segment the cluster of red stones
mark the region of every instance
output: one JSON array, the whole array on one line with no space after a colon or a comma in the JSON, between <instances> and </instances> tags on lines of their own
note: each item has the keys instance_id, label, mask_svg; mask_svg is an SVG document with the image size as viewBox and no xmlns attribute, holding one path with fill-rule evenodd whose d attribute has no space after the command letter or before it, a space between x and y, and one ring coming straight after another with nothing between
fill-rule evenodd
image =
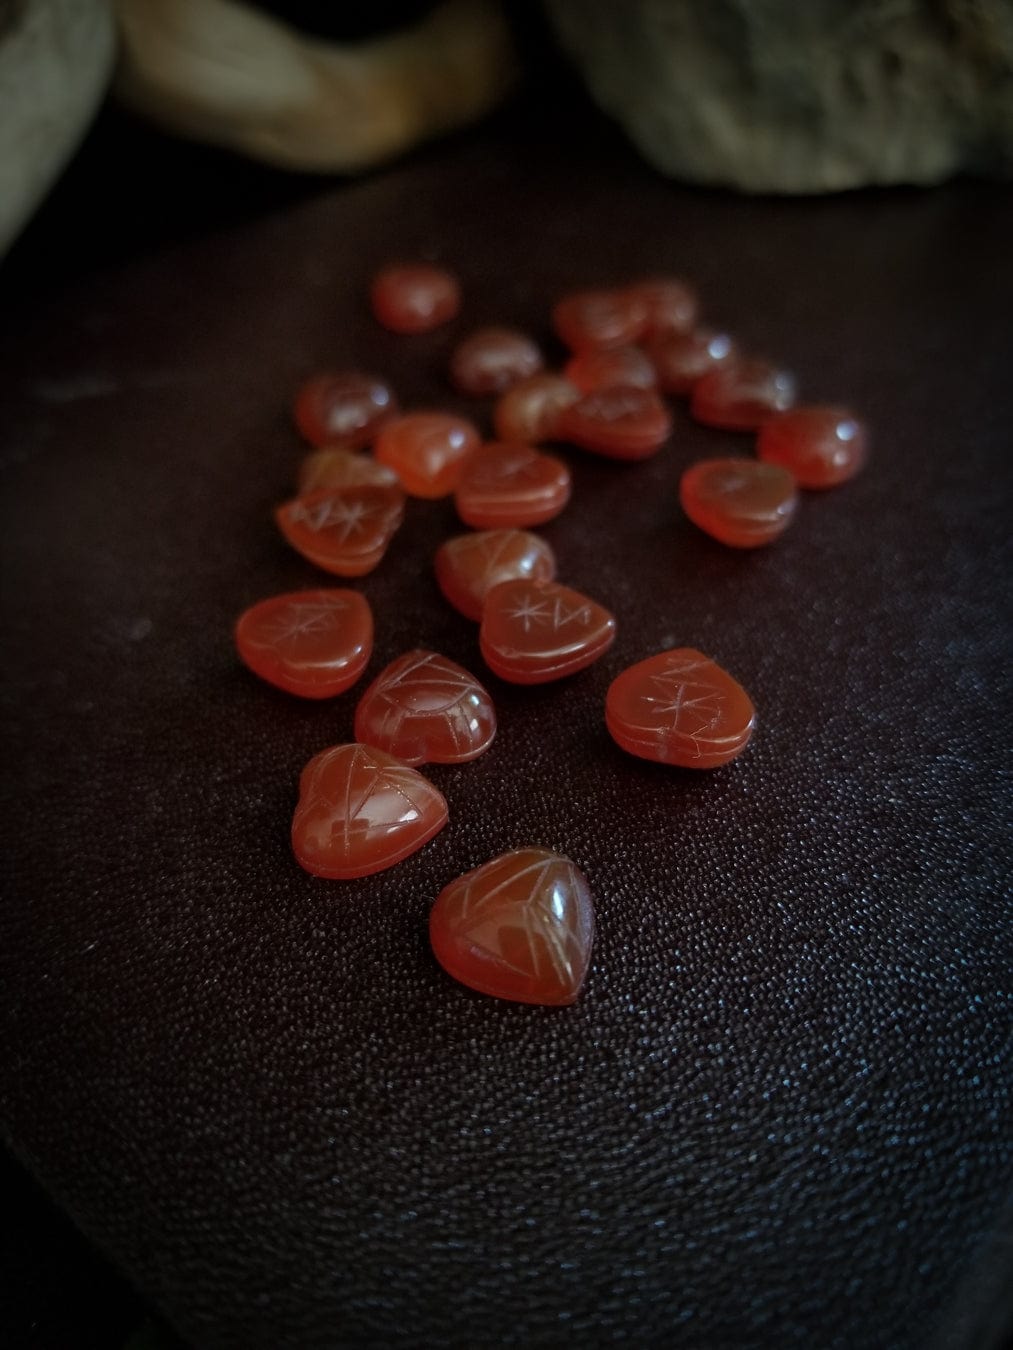
<instances>
[{"instance_id":1,"label":"cluster of red stones","mask_svg":"<svg viewBox=\"0 0 1013 1350\"><path fill-rule=\"evenodd\" d=\"M599 660L616 639L616 619L601 603L558 581L550 544L529 530L556 517L571 499L571 475L565 462L537 446L559 441L617 461L654 456L672 433L672 417L664 395L688 396L690 416L711 427L756 433L756 454L699 461L683 473L678 496L691 522L727 546L750 549L778 538L797 513L797 489L834 487L859 471L867 452L864 425L844 408L795 405L794 377L767 361L742 355L732 337L698 325L698 298L677 278L655 278L620 288L568 294L552 310L552 326L570 353L562 373L550 372L534 339L509 328L483 328L463 338L450 357L449 382L466 395L496 397L491 419L498 439L486 443L472 420L436 408L402 412L387 381L359 372L319 373L297 390L293 411L296 428L314 448L300 467L296 496L275 512L281 533L310 563L340 577L360 577L378 566L403 519L406 495L429 500L450 496L467 531L444 541L434 559L436 582L449 604L479 626L479 650L496 677L526 686L570 676ZM298 863L318 876L351 880L394 866L430 841L448 821L448 803L416 766L470 762L490 746L497 730L492 696L474 675L439 653L419 648L402 654L378 674L357 703L353 742L315 755L302 774L291 839ZM445 887L432 910L430 933L435 956L456 979L486 993L523 1002L566 1004L577 998L588 969L594 922L588 885L570 859L530 846L499 857ZM712 769L741 755L753 732L754 710L747 692L709 657L689 647L658 651L623 670L607 690L604 721L615 743L634 756L689 768ZM273 596L242 614L234 633L240 657L257 675L289 693L316 699L338 696L360 679L372 656L373 618L367 599L355 590L332 588ZM370 296L375 318L396 334L422 333L456 317L462 304L459 281L442 267L414 263L387 267L375 277Z\"/></svg>"}]
</instances>

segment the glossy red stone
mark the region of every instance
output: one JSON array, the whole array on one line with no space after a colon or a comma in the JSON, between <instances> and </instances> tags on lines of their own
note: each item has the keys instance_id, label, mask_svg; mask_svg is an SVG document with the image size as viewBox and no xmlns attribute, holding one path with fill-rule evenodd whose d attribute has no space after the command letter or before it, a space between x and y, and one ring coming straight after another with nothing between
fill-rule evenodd
<instances>
[{"instance_id":1,"label":"glossy red stone","mask_svg":"<svg viewBox=\"0 0 1013 1350\"><path fill-rule=\"evenodd\" d=\"M571 493L571 477L568 467L560 460L526 445L492 442L474 452L463 469L454 495L457 512L465 523L479 528L522 527L544 523L554 518L565 508Z\"/></svg>"},{"instance_id":2,"label":"glossy red stone","mask_svg":"<svg viewBox=\"0 0 1013 1350\"><path fill-rule=\"evenodd\" d=\"M694 419L706 425L729 430L754 431L772 414L786 410L796 401L796 383L793 375L766 362L757 360L738 360L703 375L692 387L690 411Z\"/></svg>"},{"instance_id":3,"label":"glossy red stone","mask_svg":"<svg viewBox=\"0 0 1013 1350\"><path fill-rule=\"evenodd\" d=\"M560 415L563 409L579 399L580 391L561 375L549 372L542 372L520 382L500 397L493 410L493 423L497 436L503 441L533 444L555 439Z\"/></svg>"},{"instance_id":4,"label":"glossy red stone","mask_svg":"<svg viewBox=\"0 0 1013 1350\"><path fill-rule=\"evenodd\" d=\"M491 696L476 678L458 664L437 653L418 649L407 652L384 668L362 696L355 715L354 734L359 742L384 750L405 764L416 765L428 762L456 764L469 761L483 754L496 734L496 715Z\"/></svg>"},{"instance_id":5,"label":"glossy red stone","mask_svg":"<svg viewBox=\"0 0 1013 1350\"><path fill-rule=\"evenodd\" d=\"M792 473L801 487L812 489L833 487L853 477L866 462L868 440L865 425L845 408L805 405L769 418L761 427L757 439L757 453L761 460L779 465Z\"/></svg>"},{"instance_id":6,"label":"glossy red stone","mask_svg":"<svg viewBox=\"0 0 1013 1350\"><path fill-rule=\"evenodd\" d=\"M252 671L266 681L290 693L309 698L321 699L335 696L355 684L368 664L373 644L373 618L367 599L356 591L338 589L294 592L270 597L245 610L236 624L235 638L238 655Z\"/></svg>"},{"instance_id":7,"label":"glossy red stone","mask_svg":"<svg viewBox=\"0 0 1013 1350\"><path fill-rule=\"evenodd\" d=\"M689 768L708 769L717 767L741 755L752 734L755 719L753 704L741 686L711 659L692 648L677 648L660 653L626 669L612 682L606 697L606 723L611 736L625 751L642 758Z\"/></svg>"},{"instance_id":8,"label":"glossy red stone","mask_svg":"<svg viewBox=\"0 0 1013 1350\"><path fill-rule=\"evenodd\" d=\"M297 481L297 491L300 496L319 490L366 485L399 487L399 478L393 470L377 462L371 454L338 447L326 447L315 451L305 457L300 466Z\"/></svg>"},{"instance_id":9,"label":"glossy red stone","mask_svg":"<svg viewBox=\"0 0 1013 1350\"><path fill-rule=\"evenodd\" d=\"M645 305L646 314L641 336L642 340L653 341L675 334L687 333L696 321L699 307L695 291L685 281L672 277L656 277L636 283L628 288L629 293Z\"/></svg>"},{"instance_id":10,"label":"glossy red stone","mask_svg":"<svg viewBox=\"0 0 1013 1350\"><path fill-rule=\"evenodd\" d=\"M427 263L392 264L377 273L372 283L370 295L374 315L383 326L395 332L406 334L425 332L444 324L456 316L461 304L460 286L455 276L447 270Z\"/></svg>"},{"instance_id":11,"label":"glossy red stone","mask_svg":"<svg viewBox=\"0 0 1013 1350\"><path fill-rule=\"evenodd\" d=\"M577 353L589 350L620 347L637 343L644 334L648 317L648 304L645 298L629 288L606 290L590 290L572 293L560 300L552 310L552 322L557 335L571 351Z\"/></svg>"},{"instance_id":12,"label":"glossy red stone","mask_svg":"<svg viewBox=\"0 0 1013 1350\"><path fill-rule=\"evenodd\" d=\"M404 489L413 496L430 499L446 496L453 491L466 460L482 442L476 426L469 419L442 412L416 412L399 417L390 422L379 435L374 450L377 461L395 471Z\"/></svg>"},{"instance_id":13,"label":"glossy red stone","mask_svg":"<svg viewBox=\"0 0 1013 1350\"><path fill-rule=\"evenodd\" d=\"M573 1003L579 996L589 968L594 932L593 900L586 880L570 859L539 847L515 849L456 879L439 894L430 915L430 941L436 959L448 974L471 989L502 999L531 1004L561 1006Z\"/></svg>"},{"instance_id":14,"label":"glossy red stone","mask_svg":"<svg viewBox=\"0 0 1013 1350\"><path fill-rule=\"evenodd\" d=\"M475 331L462 341L451 356L450 377L455 387L463 393L476 396L499 395L540 371L544 363L542 354L537 344L526 334L507 328L492 327Z\"/></svg>"},{"instance_id":15,"label":"glossy red stone","mask_svg":"<svg viewBox=\"0 0 1013 1350\"><path fill-rule=\"evenodd\" d=\"M437 550L434 561L437 582L445 598L465 617L477 621L481 619L486 595L492 587L506 581L524 579L551 581L556 576L556 560L550 545L539 536L517 529L504 529L472 532L448 539Z\"/></svg>"},{"instance_id":16,"label":"glossy red stone","mask_svg":"<svg viewBox=\"0 0 1013 1350\"><path fill-rule=\"evenodd\" d=\"M737 346L728 335L705 329L698 329L688 333L673 334L653 342L646 350L653 363L659 388L666 393L681 395L689 394L696 382L713 370L726 366L738 358Z\"/></svg>"},{"instance_id":17,"label":"glossy red stone","mask_svg":"<svg viewBox=\"0 0 1013 1350\"><path fill-rule=\"evenodd\" d=\"M521 580L505 582L490 589L486 596L480 632L480 651L493 673L510 682L527 685L544 683L579 672L599 659L615 641L616 621L607 610L581 593L554 582Z\"/></svg>"},{"instance_id":18,"label":"glossy red stone","mask_svg":"<svg viewBox=\"0 0 1013 1350\"><path fill-rule=\"evenodd\" d=\"M680 502L686 514L694 524L724 544L739 548L752 548L773 542L793 520L798 504L794 477L780 466L743 458L724 458L698 462L685 471L680 482Z\"/></svg>"},{"instance_id":19,"label":"glossy red stone","mask_svg":"<svg viewBox=\"0 0 1013 1350\"><path fill-rule=\"evenodd\" d=\"M559 425L560 438L584 449L611 458L629 460L643 459L655 454L671 433L671 416L668 409L654 391L630 387L612 387L589 394L562 412Z\"/></svg>"},{"instance_id":20,"label":"glossy red stone","mask_svg":"<svg viewBox=\"0 0 1013 1350\"><path fill-rule=\"evenodd\" d=\"M286 539L305 558L324 570L345 577L362 576L375 568L381 560L393 535L403 520L404 496L399 488L362 485L343 488L319 490L291 500L276 510L276 520Z\"/></svg>"},{"instance_id":21,"label":"glossy red stone","mask_svg":"<svg viewBox=\"0 0 1013 1350\"><path fill-rule=\"evenodd\" d=\"M346 448L358 448L370 443L383 425L396 411L397 403L392 391L384 381L356 372L319 374L304 382L297 393L293 410L295 423L302 436L313 445L321 446L339 442Z\"/></svg>"},{"instance_id":22,"label":"glossy red stone","mask_svg":"<svg viewBox=\"0 0 1013 1350\"><path fill-rule=\"evenodd\" d=\"M564 368L565 377L585 394L619 385L647 389L656 388L657 380L654 365L646 353L638 347L627 346L609 349L584 351L573 356Z\"/></svg>"},{"instance_id":23,"label":"glossy red stone","mask_svg":"<svg viewBox=\"0 0 1013 1350\"><path fill-rule=\"evenodd\" d=\"M323 751L308 762L300 778L299 799L292 823L292 847L297 861L305 870L328 879L356 879L387 869L419 850L443 828L448 818L447 803L437 788L417 771L380 750L357 744L342 744Z\"/></svg>"}]
</instances>

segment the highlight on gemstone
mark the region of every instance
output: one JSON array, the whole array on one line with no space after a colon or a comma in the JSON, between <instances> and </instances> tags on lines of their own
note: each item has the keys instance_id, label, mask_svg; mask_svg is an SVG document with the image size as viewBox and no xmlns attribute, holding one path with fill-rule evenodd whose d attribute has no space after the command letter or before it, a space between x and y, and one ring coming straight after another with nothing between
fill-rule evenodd
<instances>
[{"instance_id":1,"label":"highlight on gemstone","mask_svg":"<svg viewBox=\"0 0 1013 1350\"><path fill-rule=\"evenodd\" d=\"M586 879L569 858L540 847L526 847L510 851L454 880L439 894L430 915L430 942L436 959L448 974L471 989L505 1000L551 1006L571 1005L579 996L589 968L594 932L593 900Z\"/></svg>"},{"instance_id":2,"label":"highlight on gemstone","mask_svg":"<svg viewBox=\"0 0 1013 1350\"><path fill-rule=\"evenodd\" d=\"M358 744L343 744L326 749L308 762L300 778L299 799L292 823L292 846L297 862L307 871L326 878L348 880L370 875L395 865L423 847L448 821L446 799L428 779L382 750Z\"/></svg>"},{"instance_id":3,"label":"highlight on gemstone","mask_svg":"<svg viewBox=\"0 0 1013 1350\"><path fill-rule=\"evenodd\" d=\"M355 371L318 374L306 380L297 391L293 409L294 420L299 431L306 440L317 447L333 442L353 449L367 445L374 439L381 426L397 411L397 401L390 386L382 379Z\"/></svg>"},{"instance_id":4,"label":"highlight on gemstone","mask_svg":"<svg viewBox=\"0 0 1013 1350\"><path fill-rule=\"evenodd\" d=\"M468 458L482 443L477 427L469 419L440 411L417 411L392 419L378 436L374 450L376 460L396 473L404 489L412 496L428 499L443 497L452 492Z\"/></svg>"},{"instance_id":5,"label":"highlight on gemstone","mask_svg":"<svg viewBox=\"0 0 1013 1350\"><path fill-rule=\"evenodd\" d=\"M641 758L689 768L708 769L727 763L742 753L752 736L755 719L753 703L744 689L710 658L693 648L676 648L661 652L627 668L613 681L607 693L605 710L607 730L622 749Z\"/></svg>"},{"instance_id":6,"label":"highlight on gemstone","mask_svg":"<svg viewBox=\"0 0 1013 1350\"><path fill-rule=\"evenodd\" d=\"M760 460L778 465L792 473L799 485L807 489L822 489L835 486L853 477L863 466L867 457L868 437L865 424L847 409L830 406L802 406L780 413L764 422L758 433L756 450Z\"/></svg>"},{"instance_id":7,"label":"highlight on gemstone","mask_svg":"<svg viewBox=\"0 0 1013 1350\"><path fill-rule=\"evenodd\" d=\"M723 364L705 374L693 384L690 402L691 417L703 424L722 429L748 431L757 430L768 417L791 407L796 400L796 381L792 374L765 361L754 359L742 359Z\"/></svg>"},{"instance_id":8,"label":"highlight on gemstone","mask_svg":"<svg viewBox=\"0 0 1013 1350\"><path fill-rule=\"evenodd\" d=\"M345 589L320 589L275 595L248 608L236 622L235 641L239 657L257 676L289 693L316 699L330 698L350 688L360 677L368 663L373 645L373 616L367 599L358 592Z\"/></svg>"},{"instance_id":9,"label":"highlight on gemstone","mask_svg":"<svg viewBox=\"0 0 1013 1350\"><path fill-rule=\"evenodd\" d=\"M563 376L552 372L540 372L519 382L498 398L493 410L493 424L497 437L502 441L534 444L555 439L562 410L580 398L581 392Z\"/></svg>"},{"instance_id":10,"label":"highlight on gemstone","mask_svg":"<svg viewBox=\"0 0 1013 1350\"><path fill-rule=\"evenodd\" d=\"M405 764L416 765L428 762L455 764L473 760L488 749L496 733L496 712L489 692L470 672L443 655L417 648L401 655L385 667L363 694L356 711L354 729L357 741L383 750Z\"/></svg>"},{"instance_id":11,"label":"highlight on gemstone","mask_svg":"<svg viewBox=\"0 0 1013 1350\"><path fill-rule=\"evenodd\" d=\"M456 316L460 308L461 296L459 281L449 270L427 263L392 263L376 273L371 286L370 299L374 315L383 326L396 333L409 334L425 332L440 326Z\"/></svg>"},{"instance_id":12,"label":"highlight on gemstone","mask_svg":"<svg viewBox=\"0 0 1013 1350\"><path fill-rule=\"evenodd\" d=\"M450 378L455 387L463 393L476 396L500 395L541 370L544 362L540 347L526 334L509 328L491 327L475 331L463 340L452 353L450 364Z\"/></svg>"}]
</instances>

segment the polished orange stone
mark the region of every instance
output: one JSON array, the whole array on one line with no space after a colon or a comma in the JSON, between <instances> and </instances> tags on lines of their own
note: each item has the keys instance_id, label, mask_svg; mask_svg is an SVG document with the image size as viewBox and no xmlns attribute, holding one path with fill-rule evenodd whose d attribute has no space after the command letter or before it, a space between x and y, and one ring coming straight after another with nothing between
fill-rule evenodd
<instances>
[{"instance_id":1,"label":"polished orange stone","mask_svg":"<svg viewBox=\"0 0 1013 1350\"><path fill-rule=\"evenodd\" d=\"M628 288L629 293L646 306L646 316L641 338L652 341L675 334L685 333L692 329L697 317L699 307L696 293L686 282L674 277L657 277L635 283Z\"/></svg>"},{"instance_id":2,"label":"polished orange stone","mask_svg":"<svg viewBox=\"0 0 1013 1350\"><path fill-rule=\"evenodd\" d=\"M341 589L325 589L282 594L261 601L243 612L236 625L235 638L239 658L258 676L283 690L303 697L321 699L338 695L356 683L368 663L373 647L373 617L367 599L356 591Z\"/></svg>"},{"instance_id":3,"label":"polished orange stone","mask_svg":"<svg viewBox=\"0 0 1013 1350\"><path fill-rule=\"evenodd\" d=\"M540 371L544 363L541 349L527 334L507 328L491 327L475 331L463 340L452 354L450 365L451 382L463 393L477 396L498 395Z\"/></svg>"},{"instance_id":4,"label":"polished orange stone","mask_svg":"<svg viewBox=\"0 0 1013 1350\"><path fill-rule=\"evenodd\" d=\"M506 853L456 879L439 894L430 915L430 941L436 959L449 975L473 990L507 1000L552 1006L572 1004L579 995L589 968L594 932L593 900L586 880L570 859L540 847L526 847Z\"/></svg>"},{"instance_id":5,"label":"polished orange stone","mask_svg":"<svg viewBox=\"0 0 1013 1350\"><path fill-rule=\"evenodd\" d=\"M671 432L671 416L668 409L655 392L641 388L617 386L603 389L585 396L562 412L559 424L559 437L584 449L610 458L636 460L647 458L657 452Z\"/></svg>"},{"instance_id":6,"label":"polished orange stone","mask_svg":"<svg viewBox=\"0 0 1013 1350\"><path fill-rule=\"evenodd\" d=\"M590 598L558 583L522 579L502 583L490 589L486 596L480 631L480 650L493 673L510 682L527 685L543 683L574 674L595 662L610 648L615 638L616 626L614 616Z\"/></svg>"},{"instance_id":7,"label":"polished orange stone","mask_svg":"<svg viewBox=\"0 0 1013 1350\"><path fill-rule=\"evenodd\" d=\"M322 446L332 442L341 444L348 448L358 448L370 443L383 425L396 412L397 403L392 390L383 380L357 372L319 374L307 380L297 392L293 412L296 425L302 436L313 445Z\"/></svg>"},{"instance_id":8,"label":"polished orange stone","mask_svg":"<svg viewBox=\"0 0 1013 1350\"><path fill-rule=\"evenodd\" d=\"M572 352L627 346L638 342L645 332L649 312L647 299L630 288L579 291L565 296L552 309L552 322L557 335Z\"/></svg>"},{"instance_id":9,"label":"polished orange stone","mask_svg":"<svg viewBox=\"0 0 1013 1350\"><path fill-rule=\"evenodd\" d=\"M638 347L627 346L608 349L595 349L579 352L570 359L564 369L564 376L585 394L618 385L648 389L656 388L657 380L654 365L646 353Z\"/></svg>"},{"instance_id":10,"label":"polished orange stone","mask_svg":"<svg viewBox=\"0 0 1013 1350\"><path fill-rule=\"evenodd\" d=\"M357 741L383 750L405 764L416 765L427 762L455 764L470 761L488 749L496 733L496 713L490 694L470 672L442 655L421 648L407 652L386 666L363 694L355 714L354 730Z\"/></svg>"},{"instance_id":11,"label":"polished orange stone","mask_svg":"<svg viewBox=\"0 0 1013 1350\"><path fill-rule=\"evenodd\" d=\"M399 486L398 476L393 470L381 464L369 453L358 452L342 447L326 447L315 451L305 457L300 466L297 481L297 490L300 495L323 489L364 485Z\"/></svg>"},{"instance_id":12,"label":"polished orange stone","mask_svg":"<svg viewBox=\"0 0 1013 1350\"><path fill-rule=\"evenodd\" d=\"M796 400L796 382L793 375L764 361L754 360L737 360L710 371L695 382L691 391L690 412L694 419L707 425L730 430L755 430L772 414L788 409Z\"/></svg>"},{"instance_id":13,"label":"polished orange stone","mask_svg":"<svg viewBox=\"0 0 1013 1350\"><path fill-rule=\"evenodd\" d=\"M370 295L373 312L380 323L392 331L409 334L428 331L445 323L457 315L461 302L460 286L456 277L446 269L425 263L406 263L387 266L377 273L372 282Z\"/></svg>"},{"instance_id":14,"label":"polished orange stone","mask_svg":"<svg viewBox=\"0 0 1013 1350\"><path fill-rule=\"evenodd\" d=\"M814 489L833 487L853 477L866 462L868 439L865 425L849 411L840 407L805 406L795 408L770 418L761 426L757 439L757 453L761 460L781 466L791 472L801 487Z\"/></svg>"},{"instance_id":15,"label":"polished orange stone","mask_svg":"<svg viewBox=\"0 0 1013 1350\"><path fill-rule=\"evenodd\" d=\"M324 570L345 577L362 576L375 568L381 560L393 535L401 524L404 512L404 495L399 488L371 485L319 490L296 498L280 506L275 513L276 520L287 541L304 557Z\"/></svg>"},{"instance_id":16,"label":"polished orange stone","mask_svg":"<svg viewBox=\"0 0 1013 1350\"><path fill-rule=\"evenodd\" d=\"M520 527L543 523L555 518L565 507L571 495L571 476L568 468L561 460L527 445L493 442L474 452L463 469L454 495L457 512L465 523L479 528Z\"/></svg>"},{"instance_id":17,"label":"polished orange stone","mask_svg":"<svg viewBox=\"0 0 1013 1350\"><path fill-rule=\"evenodd\" d=\"M447 803L435 786L418 772L383 751L358 744L343 744L325 750L309 761L300 777L299 800L292 823L292 846L297 861L304 869L319 876L336 879L355 879L387 869L417 851L443 828L448 818Z\"/></svg>"},{"instance_id":18,"label":"polished orange stone","mask_svg":"<svg viewBox=\"0 0 1013 1350\"><path fill-rule=\"evenodd\" d=\"M481 444L481 437L475 425L468 419L444 412L415 412L393 419L381 432L373 449L376 460L396 472L405 490L413 496L431 499L442 497L452 493L467 457Z\"/></svg>"},{"instance_id":19,"label":"polished orange stone","mask_svg":"<svg viewBox=\"0 0 1013 1350\"><path fill-rule=\"evenodd\" d=\"M736 345L728 335L706 329L697 329L691 332L672 334L648 345L647 351L655 369L659 388L666 393L681 395L689 394L696 382L711 371L726 366L738 357Z\"/></svg>"},{"instance_id":20,"label":"polished orange stone","mask_svg":"<svg viewBox=\"0 0 1013 1350\"><path fill-rule=\"evenodd\" d=\"M664 651L626 669L612 682L606 697L606 725L615 742L629 753L650 760L692 768L715 768L742 754L752 734L755 719L752 701L739 684L711 659L691 647Z\"/></svg>"},{"instance_id":21,"label":"polished orange stone","mask_svg":"<svg viewBox=\"0 0 1013 1350\"><path fill-rule=\"evenodd\" d=\"M493 423L497 436L504 441L532 444L555 439L560 414L563 409L578 400L581 393L563 376L549 372L541 372L518 383L499 398L493 410Z\"/></svg>"},{"instance_id":22,"label":"polished orange stone","mask_svg":"<svg viewBox=\"0 0 1013 1350\"><path fill-rule=\"evenodd\" d=\"M680 482L680 502L686 514L694 524L726 545L739 548L753 548L769 543L780 535L792 521L798 504L795 481L791 474L780 466L743 458L722 458L697 462L685 471Z\"/></svg>"},{"instance_id":23,"label":"polished orange stone","mask_svg":"<svg viewBox=\"0 0 1013 1350\"><path fill-rule=\"evenodd\" d=\"M550 581L556 576L556 560L551 546L537 535L519 529L503 529L471 532L448 539L437 550L434 561L437 582L445 598L465 617L477 621L481 619L486 595L492 587L508 580L527 579Z\"/></svg>"}]
</instances>

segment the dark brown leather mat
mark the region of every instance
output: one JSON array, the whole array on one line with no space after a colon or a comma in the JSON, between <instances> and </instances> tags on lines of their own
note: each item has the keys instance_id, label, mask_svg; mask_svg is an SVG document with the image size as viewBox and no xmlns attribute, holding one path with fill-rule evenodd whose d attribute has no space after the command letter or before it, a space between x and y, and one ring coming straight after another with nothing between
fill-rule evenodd
<instances>
[{"instance_id":1,"label":"dark brown leather mat","mask_svg":"<svg viewBox=\"0 0 1013 1350\"><path fill-rule=\"evenodd\" d=\"M585 132L507 116L363 182L320 187L105 255L48 285L37 256L23 250L0 322L5 778L0 1123L5 1139L85 1233L195 1346L267 1348L605 1345L913 1350L981 1346L1000 1280L1009 1188L1008 619L1013 197L986 185L778 202L681 189L656 177L594 119ZM531 329L558 362L547 309L567 289L668 272L697 284L707 316L797 372L804 399L849 402L874 429L869 469L839 491L806 495L791 531L766 551L732 553L693 529L675 500L680 471L700 456L749 450L750 438L696 427L679 408L670 444L643 465L617 465L563 449L576 481L572 506L546 529L565 581L616 611L617 645L591 670L549 687L517 689L488 676L502 722L494 747L474 764L426 770L450 800L450 826L395 870L354 883L321 882L296 866L287 840L300 767L321 748L350 738L356 691L317 706L271 691L238 664L230 637L235 616L257 598L321 580L276 533L270 511L290 490L301 450L287 411L295 384L321 366L387 373L407 406L445 406L488 419L488 406L454 396L443 373L452 344L472 326L499 321ZM598 939L585 996L564 1011L500 1003L453 984L429 954L426 916L441 886L501 850L533 842L571 855L597 897ZM710 775L667 769L626 757L605 733L603 695L621 668L671 644L702 648L744 684L759 710L755 740L739 761ZM458 527L451 503L414 502L386 560L359 584L375 609L378 641L366 680L407 647L430 646L483 675L475 627L445 606L431 576L433 550ZM467 300L460 321L425 338L396 338L374 324L364 299L370 273L392 257L443 259L460 272Z\"/></svg>"}]
</instances>

